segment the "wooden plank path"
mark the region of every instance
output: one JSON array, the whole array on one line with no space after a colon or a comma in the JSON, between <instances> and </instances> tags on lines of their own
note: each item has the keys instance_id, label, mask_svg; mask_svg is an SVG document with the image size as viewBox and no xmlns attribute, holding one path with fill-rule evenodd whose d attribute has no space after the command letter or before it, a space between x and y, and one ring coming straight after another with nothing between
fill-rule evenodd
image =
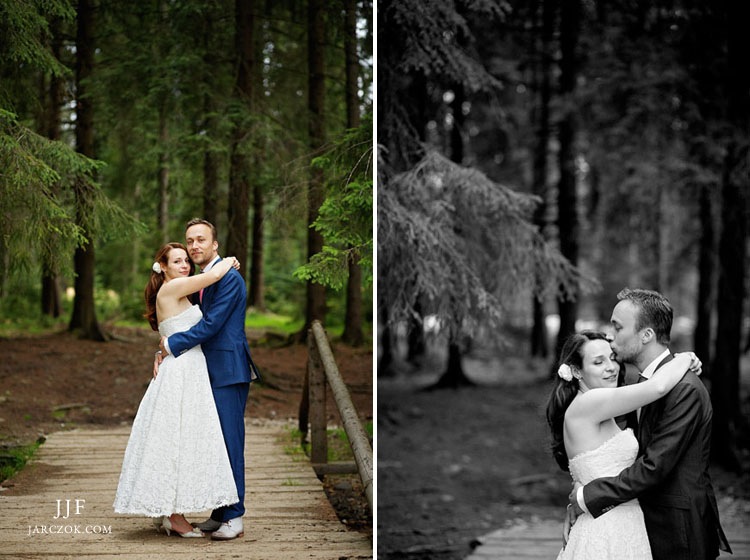
<instances>
[{"instance_id":1,"label":"wooden plank path","mask_svg":"<svg viewBox=\"0 0 750 560\"><path fill-rule=\"evenodd\" d=\"M349 530L340 523L306 457L287 453L288 429L284 424L248 423L246 441L246 513L244 519L245 537L226 542L184 538L157 533L151 519L115 514L112 507L124 451L130 431L129 427L110 429L85 429L51 434L24 472L9 482L14 485L0 493L0 558L26 559L123 558L136 560L157 558L161 560L247 558L259 560L303 559L330 560L372 558L372 541L365 535ZM70 499L70 513L67 519L52 519L59 513L57 500L61 500L63 517ZM75 499L85 500L79 515L75 515ZM209 513L186 516L192 521L202 521ZM53 525L55 534L36 532Z\"/></svg>"},{"instance_id":2,"label":"wooden plank path","mask_svg":"<svg viewBox=\"0 0 750 560\"><path fill-rule=\"evenodd\" d=\"M552 521L544 521L497 530L477 539L479 544L465 560L552 560L556 558L561 548L562 540L562 520L558 522ZM747 527L725 528L730 545L734 551L732 555L722 551L719 557L729 560L750 560L750 537L747 533Z\"/></svg>"}]
</instances>

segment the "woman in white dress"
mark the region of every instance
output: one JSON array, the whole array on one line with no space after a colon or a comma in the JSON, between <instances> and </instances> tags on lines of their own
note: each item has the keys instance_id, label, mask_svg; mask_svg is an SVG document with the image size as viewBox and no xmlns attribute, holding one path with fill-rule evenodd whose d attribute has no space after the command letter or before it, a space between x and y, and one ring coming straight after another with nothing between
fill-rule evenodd
<instances>
[{"instance_id":1,"label":"woman in white dress","mask_svg":"<svg viewBox=\"0 0 750 560\"><path fill-rule=\"evenodd\" d=\"M558 376L547 406L547 420L551 430L553 455L562 469L570 472L574 482L584 484L596 478L616 475L635 461L638 453L638 442L631 428L621 430L614 418L636 410L662 397L676 385L690 367L694 356L690 353L676 355L673 360L659 369L659 374L644 382L623 386L624 366L617 362L604 332L583 331L568 338L562 348ZM652 558L642 510L636 499L616 507L596 519L587 513L582 514L571 529L567 543L558 555L558 560L646 560Z\"/></svg>"},{"instance_id":2,"label":"woman in white dress","mask_svg":"<svg viewBox=\"0 0 750 560\"><path fill-rule=\"evenodd\" d=\"M150 383L138 409L125 453L114 506L116 513L144 515L155 519L155 523L169 535L173 531L184 537L203 537L201 531L193 528L183 514L201 512L236 503L238 499L236 486L229 461L209 380L206 361L199 345L176 357L169 355L162 361L158 374ZM185 247L179 243L168 243L158 251L145 292L148 319L153 329L165 336L186 330L199 321L202 315L198 306L191 303L189 296L218 281L234 266L240 266L234 257L226 257L206 273L192 276L193 268Z\"/></svg>"}]
</instances>

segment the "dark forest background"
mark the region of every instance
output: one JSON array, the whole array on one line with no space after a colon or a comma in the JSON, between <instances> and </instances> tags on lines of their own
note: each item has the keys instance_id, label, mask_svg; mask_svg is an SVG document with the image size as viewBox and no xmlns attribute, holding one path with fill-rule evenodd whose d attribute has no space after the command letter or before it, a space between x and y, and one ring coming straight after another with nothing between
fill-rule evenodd
<instances>
[{"instance_id":1,"label":"dark forest background","mask_svg":"<svg viewBox=\"0 0 750 560\"><path fill-rule=\"evenodd\" d=\"M218 228L220 254L238 256L248 287L248 306L258 320L304 334L311 319L321 319L351 344L361 344L369 337L372 309L372 5L369 1L97 0L46 0L42 2L1 2L0 13L0 311L5 330L26 332L62 323L85 338L107 340L106 324L115 321L143 325L143 291L156 250L167 240L184 242L185 221L197 216L211 220Z\"/></svg>"},{"instance_id":2,"label":"dark forest background","mask_svg":"<svg viewBox=\"0 0 750 560\"><path fill-rule=\"evenodd\" d=\"M558 342L577 328L605 326L623 286L653 289L664 293L675 307L674 347L693 350L701 357L714 405L714 453L729 468L738 468L738 438L748 421L740 415L740 358L750 350L747 271L750 119L750 36L743 30L750 8L742 2L559 0L514 1L382 0L378 1L378 250L379 376L403 371L403 360L417 368L429 345L444 346L447 359L436 387L455 387L473 382L463 371L462 358L510 342L521 355L554 363Z\"/></svg>"}]
</instances>

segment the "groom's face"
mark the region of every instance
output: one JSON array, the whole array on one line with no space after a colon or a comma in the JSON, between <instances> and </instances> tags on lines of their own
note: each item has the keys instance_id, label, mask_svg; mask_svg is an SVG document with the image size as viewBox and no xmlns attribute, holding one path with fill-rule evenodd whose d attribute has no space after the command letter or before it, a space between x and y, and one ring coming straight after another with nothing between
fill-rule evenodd
<instances>
[{"instance_id":1,"label":"groom's face","mask_svg":"<svg viewBox=\"0 0 750 560\"><path fill-rule=\"evenodd\" d=\"M611 322L613 329L613 338L610 344L618 359L627 363L633 363L638 355L642 352L643 348L639 331L636 330L639 308L631 302L627 300L622 300L617 304L612 313Z\"/></svg>"},{"instance_id":2,"label":"groom's face","mask_svg":"<svg viewBox=\"0 0 750 560\"><path fill-rule=\"evenodd\" d=\"M190 257L195 264L202 268L213 260L217 254L218 243L213 237L212 232L210 227L204 224L197 224L190 227L186 230L186 244Z\"/></svg>"}]
</instances>

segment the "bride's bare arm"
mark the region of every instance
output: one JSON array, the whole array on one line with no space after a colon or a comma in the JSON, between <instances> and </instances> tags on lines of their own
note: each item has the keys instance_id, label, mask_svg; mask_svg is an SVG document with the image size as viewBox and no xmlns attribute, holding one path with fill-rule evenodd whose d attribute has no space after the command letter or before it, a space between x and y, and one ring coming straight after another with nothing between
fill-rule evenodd
<instances>
[{"instance_id":1,"label":"bride's bare arm","mask_svg":"<svg viewBox=\"0 0 750 560\"><path fill-rule=\"evenodd\" d=\"M189 277L185 277L175 278L169 282L165 283L160 290L159 294L160 298L166 296L178 299L194 293L217 282L233 267L239 263L235 257L226 257L214 265L209 271Z\"/></svg>"},{"instance_id":2,"label":"bride's bare arm","mask_svg":"<svg viewBox=\"0 0 750 560\"><path fill-rule=\"evenodd\" d=\"M578 398L574 414L578 416L584 416L590 420L601 421L630 412L657 400L667 394L682 378L689 369L691 362L690 354L675 354L675 358L663 366L647 381L640 383L614 388L598 388L589 390Z\"/></svg>"}]
</instances>

